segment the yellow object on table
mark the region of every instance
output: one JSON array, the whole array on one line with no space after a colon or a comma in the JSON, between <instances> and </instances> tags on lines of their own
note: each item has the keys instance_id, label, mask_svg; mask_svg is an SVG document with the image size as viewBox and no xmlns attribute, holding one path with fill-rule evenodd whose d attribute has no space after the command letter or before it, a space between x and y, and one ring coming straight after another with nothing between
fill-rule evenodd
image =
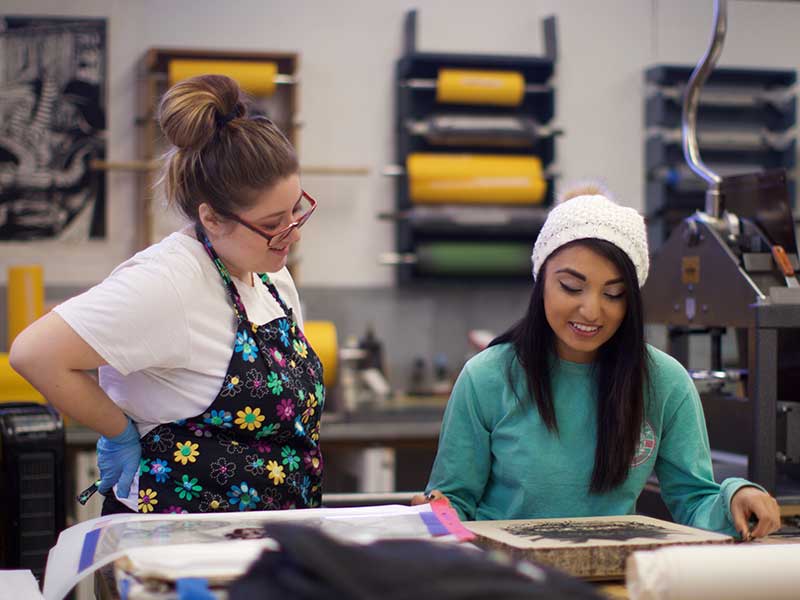
<instances>
[{"instance_id":1,"label":"yellow object on table","mask_svg":"<svg viewBox=\"0 0 800 600\"><path fill-rule=\"evenodd\" d=\"M472 70L440 69L437 78L436 101L442 103L509 106L518 106L522 102L525 92L525 80L521 73L512 71L490 71Z\"/></svg>"},{"instance_id":2,"label":"yellow object on table","mask_svg":"<svg viewBox=\"0 0 800 600\"><path fill-rule=\"evenodd\" d=\"M337 332L334 323L327 321L312 321L304 322L303 332L309 343L320 359L323 366L323 382L326 388L330 388L335 385L337 379L338 359L338 351Z\"/></svg>"},{"instance_id":3,"label":"yellow object on table","mask_svg":"<svg viewBox=\"0 0 800 600\"><path fill-rule=\"evenodd\" d=\"M12 369L9 362L9 355L6 353L0 353L0 403L9 402L36 402L44 404L46 401L42 395L26 380Z\"/></svg>"},{"instance_id":4,"label":"yellow object on table","mask_svg":"<svg viewBox=\"0 0 800 600\"><path fill-rule=\"evenodd\" d=\"M19 265L8 268L7 291L7 307L8 341L8 348L20 332L44 314L44 282L43 269L41 265Z\"/></svg>"},{"instance_id":5,"label":"yellow object on table","mask_svg":"<svg viewBox=\"0 0 800 600\"><path fill-rule=\"evenodd\" d=\"M255 96L271 96L275 91L276 84L275 79L278 72L277 64L273 62L235 60L174 59L169 61L168 68L168 77L170 86L180 81L196 76L208 74L225 75L237 81L241 88Z\"/></svg>"},{"instance_id":6,"label":"yellow object on table","mask_svg":"<svg viewBox=\"0 0 800 600\"><path fill-rule=\"evenodd\" d=\"M543 203L547 189L540 159L534 156L472 154L422 153L411 153L407 159L407 168L410 198L415 204L450 203L533 204Z\"/></svg>"}]
</instances>

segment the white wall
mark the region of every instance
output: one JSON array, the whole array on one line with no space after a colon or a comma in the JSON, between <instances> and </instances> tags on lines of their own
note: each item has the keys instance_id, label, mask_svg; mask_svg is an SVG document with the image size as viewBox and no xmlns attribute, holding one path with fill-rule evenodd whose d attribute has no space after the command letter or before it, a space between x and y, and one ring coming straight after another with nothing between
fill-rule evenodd
<instances>
[{"instance_id":1,"label":"white wall","mask_svg":"<svg viewBox=\"0 0 800 600\"><path fill-rule=\"evenodd\" d=\"M394 248L393 227L375 219L376 213L392 209L393 183L379 175L382 166L393 161L393 68L401 50L403 16L409 8L418 7L418 48L434 51L540 54L543 48L540 19L552 13L558 16L557 121L567 132L558 142L558 168L566 180L601 176L624 204L643 207L643 69L654 63L695 63L706 47L711 27L711 0L467 0L293 1L240 0L223 3L210 0L128 1L75 0L69 3L52 0L3 0L4 13L103 16L110 21L109 159L120 160L135 157L134 67L147 48L160 46L295 51L301 54L300 118L305 122L300 143L301 163L312 165L366 165L373 174L361 177L304 177L303 185L321 201L317 213L307 226L300 250L302 284L309 286L358 286L391 285L392 271L376 264L376 255ZM131 252L135 182L132 174L113 173L108 177L109 240L71 245L62 242L0 245L0 277L5 277L5 265L26 261L44 262L48 283L87 285L97 281ZM796 69L800 66L800 3L731 1L729 8L729 30L721 64Z\"/></svg>"}]
</instances>

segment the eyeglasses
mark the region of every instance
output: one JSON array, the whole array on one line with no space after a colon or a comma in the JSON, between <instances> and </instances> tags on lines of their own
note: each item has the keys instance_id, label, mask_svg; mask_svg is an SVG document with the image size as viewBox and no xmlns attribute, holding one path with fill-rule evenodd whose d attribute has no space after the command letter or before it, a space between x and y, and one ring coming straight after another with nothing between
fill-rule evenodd
<instances>
[{"instance_id":1,"label":"eyeglasses","mask_svg":"<svg viewBox=\"0 0 800 600\"><path fill-rule=\"evenodd\" d=\"M317 206L317 202L303 190L302 195L292 211L292 216L295 220L286 227L274 233L270 233L232 213L225 215L267 240L269 248L275 248L282 247L294 229L302 227L307 221Z\"/></svg>"}]
</instances>

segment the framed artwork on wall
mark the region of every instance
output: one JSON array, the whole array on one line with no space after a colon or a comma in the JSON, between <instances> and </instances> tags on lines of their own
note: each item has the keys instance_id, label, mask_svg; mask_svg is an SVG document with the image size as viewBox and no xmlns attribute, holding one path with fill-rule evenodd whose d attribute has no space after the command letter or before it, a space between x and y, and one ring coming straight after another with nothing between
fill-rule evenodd
<instances>
[{"instance_id":1,"label":"framed artwork on wall","mask_svg":"<svg viewBox=\"0 0 800 600\"><path fill-rule=\"evenodd\" d=\"M107 24L105 19L5 16L0 15L0 241L16 241L50 239L84 240L102 238L106 236L106 208L105 171L90 169L91 160L104 160L106 155L107 71Z\"/></svg>"}]
</instances>

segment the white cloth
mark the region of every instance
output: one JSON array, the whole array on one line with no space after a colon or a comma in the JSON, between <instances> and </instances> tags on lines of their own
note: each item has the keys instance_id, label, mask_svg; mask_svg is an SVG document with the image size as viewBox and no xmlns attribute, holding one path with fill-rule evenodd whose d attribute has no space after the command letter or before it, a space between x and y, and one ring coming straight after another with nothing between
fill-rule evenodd
<instances>
[{"instance_id":1,"label":"white cloth","mask_svg":"<svg viewBox=\"0 0 800 600\"><path fill-rule=\"evenodd\" d=\"M635 552L627 558L626 569L627 590L630 600L793 600L800 598L800 545L757 543L751 544L673 546L652 551Z\"/></svg>"},{"instance_id":2,"label":"white cloth","mask_svg":"<svg viewBox=\"0 0 800 600\"><path fill-rule=\"evenodd\" d=\"M537 237L532 254L533 274L534 279L547 258L561 246L580 239L594 238L607 241L615 245L626 253L634 265L640 288L645 283L649 268L649 259L647 235L644 219L633 208L621 206L601 195L583 195L572 198L560 203L551 210L546 221Z\"/></svg>"},{"instance_id":3,"label":"white cloth","mask_svg":"<svg viewBox=\"0 0 800 600\"><path fill-rule=\"evenodd\" d=\"M159 424L200 415L212 403L220 391L233 351L236 323L227 291L216 268L199 241L183 233L175 233L138 254L116 268L107 279L84 293L68 300L54 309L108 364L99 368L100 385L113 401L136 423L142 437ZM233 278L251 321L263 325L285 314L258 278L254 286ZM284 302L293 310L298 325L302 328L302 318L297 290L286 268L270 276Z\"/></svg>"},{"instance_id":4,"label":"white cloth","mask_svg":"<svg viewBox=\"0 0 800 600\"><path fill-rule=\"evenodd\" d=\"M0 600L17 600L21 599L34 600L43 598L38 583L30 570L0 570Z\"/></svg>"}]
</instances>

